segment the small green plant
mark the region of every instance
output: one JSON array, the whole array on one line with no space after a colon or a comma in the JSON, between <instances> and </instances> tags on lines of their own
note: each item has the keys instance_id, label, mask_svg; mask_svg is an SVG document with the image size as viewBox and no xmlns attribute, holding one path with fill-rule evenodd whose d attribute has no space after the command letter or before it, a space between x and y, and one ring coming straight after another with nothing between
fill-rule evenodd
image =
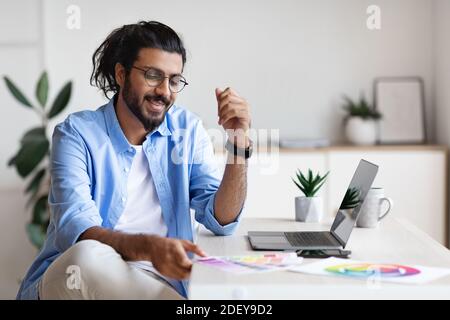
<instances>
[{"instance_id":1,"label":"small green plant","mask_svg":"<svg viewBox=\"0 0 450 320\"><path fill-rule=\"evenodd\" d=\"M325 181L329 173L328 171L323 177L318 172L315 176L310 168L308 171L307 177L298 169L296 174L297 182L293 177L292 179L293 181L306 197L314 197L317 192L318 192L325 182Z\"/></svg>"},{"instance_id":2,"label":"small green plant","mask_svg":"<svg viewBox=\"0 0 450 320\"><path fill-rule=\"evenodd\" d=\"M351 117L359 117L365 120L371 119L378 120L382 118L381 112L379 112L368 103L363 94L361 94L359 101L356 102L347 96L344 96L345 103L343 104L342 108L346 111L347 115L344 120L348 120Z\"/></svg>"},{"instance_id":3,"label":"small green plant","mask_svg":"<svg viewBox=\"0 0 450 320\"><path fill-rule=\"evenodd\" d=\"M342 210L352 209L358 206L360 202L360 192L361 191L356 188L349 188L347 190L341 205L340 208Z\"/></svg>"},{"instance_id":4,"label":"small green plant","mask_svg":"<svg viewBox=\"0 0 450 320\"><path fill-rule=\"evenodd\" d=\"M46 231L49 223L48 196L50 181L49 170L50 143L46 133L49 120L61 113L66 107L70 99L72 87L72 81L67 82L59 92L49 108L47 106L49 87L47 72L43 72L37 83L35 92L39 107L36 107L7 76L3 77L6 85L10 92L19 103L37 114L41 124L29 130L25 133L20 141L20 147L18 152L9 160L8 165L15 167L19 175L24 179L28 177L33 173L32 177L29 181L25 191L29 196L27 207L33 205L31 221L27 224L26 228L29 239L37 248L41 248L45 240Z\"/></svg>"}]
</instances>

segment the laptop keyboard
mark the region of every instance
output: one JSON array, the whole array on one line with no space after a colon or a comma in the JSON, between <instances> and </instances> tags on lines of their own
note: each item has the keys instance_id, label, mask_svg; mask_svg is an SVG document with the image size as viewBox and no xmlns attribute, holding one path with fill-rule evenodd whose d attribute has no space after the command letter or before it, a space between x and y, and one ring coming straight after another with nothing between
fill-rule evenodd
<instances>
[{"instance_id":1,"label":"laptop keyboard","mask_svg":"<svg viewBox=\"0 0 450 320\"><path fill-rule=\"evenodd\" d=\"M289 243L293 246L340 246L336 239L332 235L332 234L328 232L284 232L285 235Z\"/></svg>"}]
</instances>

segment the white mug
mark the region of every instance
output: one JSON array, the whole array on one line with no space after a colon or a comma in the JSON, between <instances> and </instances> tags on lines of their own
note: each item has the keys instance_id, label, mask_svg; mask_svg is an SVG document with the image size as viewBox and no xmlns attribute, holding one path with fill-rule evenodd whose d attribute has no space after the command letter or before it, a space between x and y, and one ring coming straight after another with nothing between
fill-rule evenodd
<instances>
[{"instance_id":1,"label":"white mug","mask_svg":"<svg viewBox=\"0 0 450 320\"><path fill-rule=\"evenodd\" d=\"M360 210L360 213L356 223L357 227L366 228L374 228L378 226L380 221L388 214L393 207L393 200L390 198L384 196L384 188L371 188L368 193L362 206ZM382 207L383 202L387 202L388 206L386 211L382 213Z\"/></svg>"}]
</instances>

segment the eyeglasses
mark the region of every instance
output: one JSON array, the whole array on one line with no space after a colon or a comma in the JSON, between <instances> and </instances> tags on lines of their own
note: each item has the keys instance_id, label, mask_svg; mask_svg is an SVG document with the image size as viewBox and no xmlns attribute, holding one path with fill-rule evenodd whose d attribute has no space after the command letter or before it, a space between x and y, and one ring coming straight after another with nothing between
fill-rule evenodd
<instances>
[{"instance_id":1,"label":"eyeglasses","mask_svg":"<svg viewBox=\"0 0 450 320\"><path fill-rule=\"evenodd\" d=\"M147 69L143 69L135 66L131 66L134 68L143 72L144 72L144 77L148 85L152 87L157 87L161 85L167 77L169 80L169 88L172 93L177 93L183 90L186 85L188 84L185 78L181 75L165 76L163 72L152 68Z\"/></svg>"}]
</instances>

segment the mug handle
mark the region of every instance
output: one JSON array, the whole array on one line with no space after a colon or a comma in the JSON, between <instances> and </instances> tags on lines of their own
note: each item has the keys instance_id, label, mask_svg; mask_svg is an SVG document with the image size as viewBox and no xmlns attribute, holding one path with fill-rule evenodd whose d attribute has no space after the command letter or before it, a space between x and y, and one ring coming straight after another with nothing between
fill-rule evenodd
<instances>
[{"instance_id":1,"label":"mug handle","mask_svg":"<svg viewBox=\"0 0 450 320\"><path fill-rule=\"evenodd\" d=\"M393 207L394 204L392 199L388 197L384 197L379 200L380 202L380 206L383 201L387 201L388 203L388 207L386 211L378 218L378 221L380 221L385 218L390 211Z\"/></svg>"}]
</instances>

